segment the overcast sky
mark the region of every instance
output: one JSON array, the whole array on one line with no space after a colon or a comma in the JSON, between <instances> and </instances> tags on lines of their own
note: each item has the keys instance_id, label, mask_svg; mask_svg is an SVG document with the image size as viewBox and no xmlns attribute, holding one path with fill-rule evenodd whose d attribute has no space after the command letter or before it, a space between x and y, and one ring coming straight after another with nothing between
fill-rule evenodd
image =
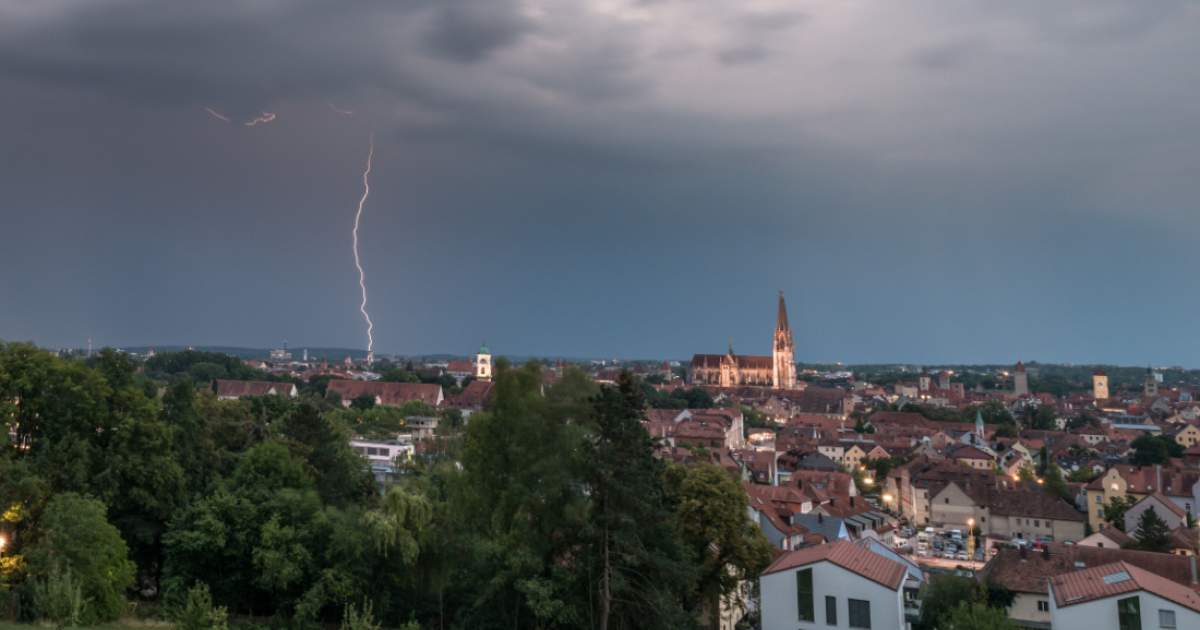
<instances>
[{"instance_id":1,"label":"overcast sky","mask_svg":"<svg viewBox=\"0 0 1200 630\"><path fill-rule=\"evenodd\" d=\"M379 352L469 354L484 340L499 354L685 358L696 352L769 353L777 290L786 291L799 361L1054 361L1200 365L1200 290L1200 6L1196 2L992 0L281 0L174 2L139 0L0 0L0 337L52 346L162 344L366 346L349 237L371 130L376 134L375 164L360 237ZM246 126L265 111L274 121Z\"/></svg>"}]
</instances>

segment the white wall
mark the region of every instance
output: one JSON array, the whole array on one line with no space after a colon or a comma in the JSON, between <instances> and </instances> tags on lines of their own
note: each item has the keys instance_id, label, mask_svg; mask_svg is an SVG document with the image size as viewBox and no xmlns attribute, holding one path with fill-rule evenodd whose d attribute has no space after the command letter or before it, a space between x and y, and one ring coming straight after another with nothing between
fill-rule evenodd
<instances>
[{"instance_id":1,"label":"white wall","mask_svg":"<svg viewBox=\"0 0 1200 630\"><path fill-rule=\"evenodd\" d=\"M1176 629L1181 630L1200 628L1200 614L1189 609L1149 593L1142 591L1062 608L1058 608L1051 596L1051 606L1054 628L1072 629L1077 628L1092 630L1118 630L1117 601L1127 597L1138 596L1140 600L1142 626L1143 630L1154 630L1159 628L1158 609L1174 610L1176 614Z\"/></svg>"},{"instance_id":2,"label":"white wall","mask_svg":"<svg viewBox=\"0 0 1200 630\"><path fill-rule=\"evenodd\" d=\"M849 598L870 601L871 630L894 630L908 628L904 616L902 590L900 586L894 591L825 560L814 564L760 577L760 590L762 617L762 630L800 630L835 628L849 628ZM815 617L814 622L799 622L795 571L812 567ZM826 625L825 600L826 595L837 597L837 626Z\"/></svg>"}]
</instances>

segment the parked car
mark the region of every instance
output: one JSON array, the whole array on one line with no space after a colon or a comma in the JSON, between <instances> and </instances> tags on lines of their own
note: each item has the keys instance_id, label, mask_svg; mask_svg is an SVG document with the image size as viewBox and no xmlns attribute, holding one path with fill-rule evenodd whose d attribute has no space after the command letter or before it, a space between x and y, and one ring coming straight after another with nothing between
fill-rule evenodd
<instances>
[{"instance_id":1,"label":"parked car","mask_svg":"<svg viewBox=\"0 0 1200 630\"><path fill-rule=\"evenodd\" d=\"M957 560L962 561L966 561L969 559L968 554L964 551L958 551L955 556Z\"/></svg>"}]
</instances>

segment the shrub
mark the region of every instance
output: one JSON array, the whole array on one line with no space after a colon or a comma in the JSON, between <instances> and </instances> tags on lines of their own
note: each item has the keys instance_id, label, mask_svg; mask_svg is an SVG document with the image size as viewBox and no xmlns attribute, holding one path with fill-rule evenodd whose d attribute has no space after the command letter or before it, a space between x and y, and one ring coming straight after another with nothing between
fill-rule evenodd
<instances>
[{"instance_id":1,"label":"shrub","mask_svg":"<svg viewBox=\"0 0 1200 630\"><path fill-rule=\"evenodd\" d=\"M208 586L202 583L198 583L188 590L184 604L178 611L175 618L177 630L228 630L227 612L226 608L214 606Z\"/></svg>"},{"instance_id":2,"label":"shrub","mask_svg":"<svg viewBox=\"0 0 1200 630\"><path fill-rule=\"evenodd\" d=\"M80 626L82 622L86 604L80 581L74 577L69 569L62 569L56 565L49 574L42 578L32 580L31 584L33 605L37 616L41 619L52 623L59 628Z\"/></svg>"}]
</instances>

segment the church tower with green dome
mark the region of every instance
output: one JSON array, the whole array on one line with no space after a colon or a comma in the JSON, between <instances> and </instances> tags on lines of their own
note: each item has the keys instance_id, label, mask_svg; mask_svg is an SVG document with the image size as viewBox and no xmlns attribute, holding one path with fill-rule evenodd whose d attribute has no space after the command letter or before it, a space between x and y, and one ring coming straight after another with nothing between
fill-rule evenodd
<instances>
[{"instance_id":1,"label":"church tower with green dome","mask_svg":"<svg viewBox=\"0 0 1200 630\"><path fill-rule=\"evenodd\" d=\"M493 366L491 353L485 342L480 348L476 356L475 364L476 370L475 376L479 380L490 381L492 377Z\"/></svg>"}]
</instances>

